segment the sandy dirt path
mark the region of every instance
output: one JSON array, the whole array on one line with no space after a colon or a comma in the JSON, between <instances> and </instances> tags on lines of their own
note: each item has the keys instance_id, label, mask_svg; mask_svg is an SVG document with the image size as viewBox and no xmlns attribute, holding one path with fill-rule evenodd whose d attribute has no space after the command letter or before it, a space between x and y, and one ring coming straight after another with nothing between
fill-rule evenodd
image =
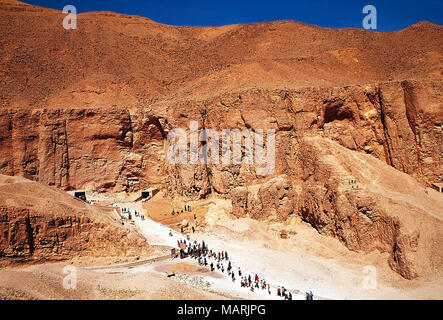
<instances>
[{"instance_id":1,"label":"sandy dirt path","mask_svg":"<svg viewBox=\"0 0 443 320\"><path fill-rule=\"evenodd\" d=\"M127 208L133 213L136 211L145 215L145 221L138 217L133 216L133 220L138 229L146 238L151 245L159 245L177 248L177 240L186 240L186 237L170 228L147 218L147 212L142 206L142 202L122 202L114 204L122 208ZM219 271L222 277L217 279L217 278L202 276L203 280L212 283L213 290L219 290L223 292L227 292L232 295L249 299L283 299L275 294L277 286L281 285L277 280L273 283L269 282L271 286L271 295L265 290L259 290L255 289L255 292L250 292L249 288L241 288L237 271L239 266L241 268L243 275L249 275L254 276L256 271L249 268L251 264L246 264L246 268L238 262L243 262L240 260L231 260L233 268L236 272L236 279L234 283L227 275L225 270L224 275ZM155 265L149 265L147 266L143 265L132 268L124 267L118 270L121 272L155 272ZM292 293L294 301L304 299L304 293L295 288L285 286ZM218 251L228 250L225 242L214 240L214 246L207 242L212 249ZM192 234L191 241L196 240L200 242L205 239L205 236L198 234ZM196 260L188 258L184 260L197 264ZM212 261L215 265L215 260L208 258L208 264ZM225 269L227 268L227 262L222 262ZM236 247L230 247L231 251L236 251ZM260 272L258 276L263 277L263 272ZM100 271L107 272L108 267Z\"/></svg>"},{"instance_id":2,"label":"sandy dirt path","mask_svg":"<svg viewBox=\"0 0 443 320\"><path fill-rule=\"evenodd\" d=\"M210 282L210 286L196 286L200 288L232 298L257 299L283 299L275 294L277 286L283 286L292 293L294 299L304 299L306 292L313 291L315 299L409 299L414 298L427 299L434 289L432 283L422 286L410 285L408 290L391 284L392 281L404 281L398 277L386 266L380 266L382 261L386 261L386 257L376 252L365 255L349 251L335 239L320 236L308 226L298 226L296 238L285 242L268 231L260 222L248 219L222 220L204 232L192 234L191 241L205 241L213 251L227 251L237 279L233 283L226 273L216 270L219 276L198 272L188 272L187 279L177 277L176 281L184 281L191 285L199 278L199 283ZM186 236L148 218L133 217L135 225L151 244L177 248L177 240L183 240ZM120 272L127 273L148 272L166 275L164 270L173 268L182 263L198 266L196 260L189 258L182 260L171 260L120 268ZM246 288L241 288L237 271L240 266L243 275L256 275L265 279L271 286L271 295L265 290L258 290L251 292ZM363 267L368 266L377 265L377 283L375 288L368 288L364 285L367 274ZM147 217L147 212L142 208L142 203L123 202L115 204L123 208L129 208L132 212L137 211ZM228 263L224 262L225 271Z\"/></svg>"}]
</instances>

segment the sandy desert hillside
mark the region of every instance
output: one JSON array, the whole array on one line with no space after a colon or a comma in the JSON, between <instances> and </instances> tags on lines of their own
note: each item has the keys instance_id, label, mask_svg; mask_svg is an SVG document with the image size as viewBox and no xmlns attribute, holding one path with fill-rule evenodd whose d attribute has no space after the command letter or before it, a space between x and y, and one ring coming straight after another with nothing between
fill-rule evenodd
<instances>
[{"instance_id":1,"label":"sandy desert hillside","mask_svg":"<svg viewBox=\"0 0 443 320\"><path fill-rule=\"evenodd\" d=\"M291 225L293 219L307 223L322 235L334 237L351 250L366 252L377 250L388 255L385 263L403 278L410 279L440 275L442 262L441 194L429 189L432 183L443 182L442 152L443 26L422 22L400 31L386 33L352 29L329 29L288 21L217 27L177 27L160 24L145 18L105 12L91 12L78 15L78 30L65 30L62 26L63 14L58 11L32 6L16 1L0 1L0 174L24 177L63 190L81 189L116 195L138 192L145 188L157 187L168 199L226 199L232 204L232 216ZM210 128L220 132L224 129L276 130L275 169L270 175L260 177L255 166L244 162L238 165L172 165L165 159L171 142L166 139L171 129L182 128L189 134L191 120L198 121L199 128ZM6 203L6 211L15 206Z\"/></svg>"},{"instance_id":2,"label":"sandy desert hillside","mask_svg":"<svg viewBox=\"0 0 443 320\"><path fill-rule=\"evenodd\" d=\"M143 237L121 225L119 218L113 208L102 207L89 205L57 189L20 177L11 177L0 175L0 265L56 261L65 260L80 256L108 257L113 256L125 257L124 256L134 257L142 255L149 255L150 249Z\"/></svg>"},{"instance_id":3,"label":"sandy desert hillside","mask_svg":"<svg viewBox=\"0 0 443 320\"><path fill-rule=\"evenodd\" d=\"M300 212L303 220L311 224L322 234L331 235L339 240L352 250L377 251L389 253L388 263L391 268L407 280L419 277L441 277L442 271L443 256L440 252L443 244L443 197L437 191L420 186L413 178L390 167L368 155L349 150L328 139L317 137L304 137L300 156L303 160L301 191L294 197L289 197L283 207L287 209L295 205L295 212ZM263 196L253 200L249 207L260 208L273 205L271 197L262 190ZM281 200L282 190L276 192Z\"/></svg>"}]
</instances>

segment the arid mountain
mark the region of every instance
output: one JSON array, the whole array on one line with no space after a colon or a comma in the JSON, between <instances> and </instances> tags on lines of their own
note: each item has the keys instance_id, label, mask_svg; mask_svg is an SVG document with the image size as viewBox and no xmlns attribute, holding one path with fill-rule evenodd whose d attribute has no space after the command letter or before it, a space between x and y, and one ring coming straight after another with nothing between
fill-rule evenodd
<instances>
[{"instance_id":1,"label":"arid mountain","mask_svg":"<svg viewBox=\"0 0 443 320\"><path fill-rule=\"evenodd\" d=\"M213 196L232 200L234 216L283 221L294 215L309 223L322 234L336 237L351 250L390 252L390 268L409 279L441 272L441 201L437 192L426 189L431 183L443 181L442 156L443 26L423 22L401 31L387 33L350 29L328 29L288 21L207 28L166 26L144 18L105 12L79 14L77 30L65 30L62 25L63 13L17 2L0 0L0 174L18 175L66 190L79 188L116 194L138 191L147 187L158 186L167 196L199 199ZM272 175L259 176L254 165L172 165L166 161L166 154L171 144L167 139L168 132L175 128L189 129L191 120L199 121L199 128L226 129L276 129L276 164ZM373 188L379 172L385 173L387 185L399 179L413 190L420 190L421 200L404 190L399 192L412 200L400 199L393 186L380 188L389 192L384 195ZM351 193L341 185L354 178L361 188ZM347 161L360 163L363 158L371 167L357 165L341 170ZM404 211L410 211L420 222L415 225ZM400 204L390 204L388 195L392 195ZM425 198L427 204L417 204ZM427 237L432 234L435 244Z\"/></svg>"},{"instance_id":2,"label":"arid mountain","mask_svg":"<svg viewBox=\"0 0 443 320\"><path fill-rule=\"evenodd\" d=\"M357 29L331 29L312 26L290 21L204 28L196 27L177 27L160 24L145 18L101 12L79 14L76 30L65 30L61 24L65 15L61 12L23 4L19 2L1 0L0 5L0 47L1 95L3 107L28 107L61 108L99 106L137 107L169 98L198 99L223 93L258 88L332 87L414 79L442 79L443 55L442 26L424 22L398 32L373 32Z\"/></svg>"}]
</instances>

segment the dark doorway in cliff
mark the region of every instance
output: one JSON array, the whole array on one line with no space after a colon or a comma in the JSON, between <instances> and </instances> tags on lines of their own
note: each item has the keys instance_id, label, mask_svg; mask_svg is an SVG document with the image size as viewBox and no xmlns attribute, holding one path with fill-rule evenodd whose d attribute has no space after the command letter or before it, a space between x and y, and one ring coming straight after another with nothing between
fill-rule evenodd
<instances>
[{"instance_id":1,"label":"dark doorway in cliff","mask_svg":"<svg viewBox=\"0 0 443 320\"><path fill-rule=\"evenodd\" d=\"M149 199L151 196L151 192L149 191L142 191L142 197L143 201L145 199Z\"/></svg>"},{"instance_id":2,"label":"dark doorway in cliff","mask_svg":"<svg viewBox=\"0 0 443 320\"><path fill-rule=\"evenodd\" d=\"M74 196L76 198L86 202L87 200L86 196L86 192L84 191L75 191Z\"/></svg>"},{"instance_id":3,"label":"dark doorway in cliff","mask_svg":"<svg viewBox=\"0 0 443 320\"><path fill-rule=\"evenodd\" d=\"M140 201L140 200L144 202L149 200L155 196L159 191L159 189L155 188L150 188L141 191L141 196L135 201Z\"/></svg>"}]
</instances>

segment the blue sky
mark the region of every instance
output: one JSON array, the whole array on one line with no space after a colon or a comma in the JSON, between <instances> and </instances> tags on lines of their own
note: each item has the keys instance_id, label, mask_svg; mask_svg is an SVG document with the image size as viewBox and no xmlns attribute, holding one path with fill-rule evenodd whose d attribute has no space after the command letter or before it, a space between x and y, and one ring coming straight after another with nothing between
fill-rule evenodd
<instances>
[{"instance_id":1,"label":"blue sky","mask_svg":"<svg viewBox=\"0 0 443 320\"><path fill-rule=\"evenodd\" d=\"M365 5L371 4L377 8L377 31L390 31L403 29L415 23L425 20L442 25L443 21L443 0L351 0L270 0L266 1L254 0L156 0L68 0L24 0L24 2L62 10L64 6L70 4L76 6L78 12L93 11L110 11L147 17L158 22L173 25L215 26L238 23L247 23L280 20L294 20L321 26L337 28L347 27L362 28L362 20L364 16L362 10Z\"/></svg>"}]
</instances>

